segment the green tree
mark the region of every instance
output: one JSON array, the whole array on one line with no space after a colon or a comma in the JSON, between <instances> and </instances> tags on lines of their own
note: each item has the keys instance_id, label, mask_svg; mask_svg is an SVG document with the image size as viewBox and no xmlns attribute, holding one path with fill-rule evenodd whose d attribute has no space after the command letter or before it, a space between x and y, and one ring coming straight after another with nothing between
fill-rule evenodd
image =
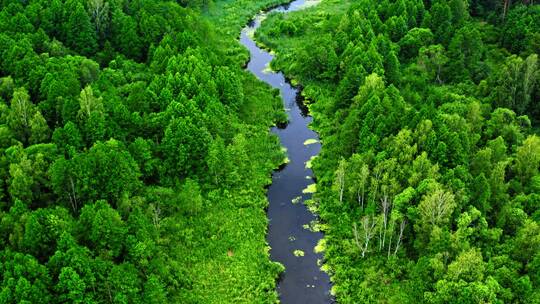
<instances>
[{"instance_id":1,"label":"green tree","mask_svg":"<svg viewBox=\"0 0 540 304\"><path fill-rule=\"evenodd\" d=\"M417 56L419 51L422 47L426 47L432 44L433 40L433 35L430 29L422 28L414 28L409 30L405 36L399 41L400 51L400 58L404 59L405 61L409 61Z\"/></svg>"},{"instance_id":2,"label":"green tree","mask_svg":"<svg viewBox=\"0 0 540 304\"><path fill-rule=\"evenodd\" d=\"M540 137L535 135L531 135L524 140L522 145L517 148L516 159L516 166L517 176L524 184L528 182L532 177L538 175L540 163Z\"/></svg>"},{"instance_id":3,"label":"green tree","mask_svg":"<svg viewBox=\"0 0 540 304\"><path fill-rule=\"evenodd\" d=\"M42 143L48 141L50 134L50 130L45 119L39 111L37 111L31 119L29 124L30 128L30 133L29 144L35 144Z\"/></svg>"},{"instance_id":4,"label":"green tree","mask_svg":"<svg viewBox=\"0 0 540 304\"><path fill-rule=\"evenodd\" d=\"M496 81L494 82L495 88L492 95L495 100L497 105L510 108L520 114L524 114L530 111L537 111L537 105L531 102L536 85L537 87L538 76L540 72L538 65L538 56L535 54L528 56L524 61L521 57L513 56L509 57L503 67L499 72Z\"/></svg>"},{"instance_id":5,"label":"green tree","mask_svg":"<svg viewBox=\"0 0 540 304\"><path fill-rule=\"evenodd\" d=\"M435 1L430 10L431 17L429 27L433 32L436 42L445 45L450 41L451 37L452 30L454 29L452 22L453 18L452 11L447 1L442 1L438 0L440 1Z\"/></svg>"},{"instance_id":6,"label":"green tree","mask_svg":"<svg viewBox=\"0 0 540 304\"><path fill-rule=\"evenodd\" d=\"M82 123L87 145L91 145L97 141L104 139L105 133L105 116L102 97L94 97L92 86L86 86L81 92L79 98L79 105L78 118Z\"/></svg>"},{"instance_id":7,"label":"green tree","mask_svg":"<svg viewBox=\"0 0 540 304\"><path fill-rule=\"evenodd\" d=\"M89 17L81 3L78 3L74 9L70 14L66 26L66 44L71 48L83 55L88 56L95 54L97 47L97 42L96 33Z\"/></svg>"},{"instance_id":8,"label":"green tree","mask_svg":"<svg viewBox=\"0 0 540 304\"><path fill-rule=\"evenodd\" d=\"M127 230L126 225L121 218L118 212L114 209L105 201L100 200L93 204L87 204L82 208L77 227L80 238L88 243L98 254L107 259L117 258L121 253L124 246Z\"/></svg>"},{"instance_id":9,"label":"green tree","mask_svg":"<svg viewBox=\"0 0 540 304\"><path fill-rule=\"evenodd\" d=\"M167 293L165 287L156 275L151 275L148 279L144 285L143 302L151 304L158 304L163 303L167 301Z\"/></svg>"},{"instance_id":10,"label":"green tree","mask_svg":"<svg viewBox=\"0 0 540 304\"><path fill-rule=\"evenodd\" d=\"M9 116L7 118L10 129L16 134L17 138L24 143L28 143L31 135L31 122L36 112L35 106L31 103L30 98L27 92L24 88L19 88L13 93L13 97L11 101L10 112Z\"/></svg>"},{"instance_id":11,"label":"green tree","mask_svg":"<svg viewBox=\"0 0 540 304\"><path fill-rule=\"evenodd\" d=\"M32 163L25 155L18 163L10 164L9 168L10 176L10 181L8 190L11 196L14 201L18 199L22 200L28 204L31 204L34 197L33 188L34 182Z\"/></svg>"},{"instance_id":12,"label":"green tree","mask_svg":"<svg viewBox=\"0 0 540 304\"><path fill-rule=\"evenodd\" d=\"M425 196L422 200L418 206L419 211L421 216L422 223L428 224L431 226L445 225L449 222L451 214L456 206L455 199L454 195L452 193L445 191L441 189L438 189L433 192Z\"/></svg>"},{"instance_id":13,"label":"green tree","mask_svg":"<svg viewBox=\"0 0 540 304\"><path fill-rule=\"evenodd\" d=\"M131 16L124 14L121 10L117 9L112 13L111 27L112 37L111 37L113 45L116 49L128 57L136 60L141 59L142 52L141 54L142 47L140 39L137 32L137 24Z\"/></svg>"},{"instance_id":14,"label":"green tree","mask_svg":"<svg viewBox=\"0 0 540 304\"><path fill-rule=\"evenodd\" d=\"M56 288L58 293L60 294L60 299L72 303L86 303L84 299L84 295L86 287L84 282L74 270L70 267L64 267L61 271Z\"/></svg>"},{"instance_id":15,"label":"green tree","mask_svg":"<svg viewBox=\"0 0 540 304\"><path fill-rule=\"evenodd\" d=\"M109 25L109 3L103 0L88 0L87 8L93 22L98 37L102 39L107 32Z\"/></svg>"},{"instance_id":16,"label":"green tree","mask_svg":"<svg viewBox=\"0 0 540 304\"><path fill-rule=\"evenodd\" d=\"M73 158L68 160L61 158L55 161L50 168L52 187L56 194L64 198L66 203L70 203L69 207L76 213L82 205L89 201L101 199L105 199L114 204L123 196L132 194L140 188L141 184L139 180L140 174L140 170L132 156L125 149L121 143L115 140L110 140L104 143L96 143L88 152L78 154Z\"/></svg>"},{"instance_id":17,"label":"green tree","mask_svg":"<svg viewBox=\"0 0 540 304\"><path fill-rule=\"evenodd\" d=\"M439 84L443 84L442 74L442 70L445 65L448 61L448 58L445 54L445 48L441 45L432 45L420 48L420 53L418 61L419 65L431 76L431 79L435 79Z\"/></svg>"},{"instance_id":18,"label":"green tree","mask_svg":"<svg viewBox=\"0 0 540 304\"><path fill-rule=\"evenodd\" d=\"M170 122L165 131L165 135L161 147L165 157L165 166L162 168L169 173L168 178L178 178L199 172L207 155L208 146L210 142L210 135L205 127L193 122L192 118L188 117L184 118L173 118Z\"/></svg>"}]
</instances>

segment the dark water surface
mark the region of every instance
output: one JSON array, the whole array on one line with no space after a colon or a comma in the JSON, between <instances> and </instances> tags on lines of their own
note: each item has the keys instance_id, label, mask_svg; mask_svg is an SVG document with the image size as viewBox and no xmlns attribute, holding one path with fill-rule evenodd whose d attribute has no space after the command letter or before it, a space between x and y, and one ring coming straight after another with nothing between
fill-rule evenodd
<instances>
[{"instance_id":1,"label":"dark water surface","mask_svg":"<svg viewBox=\"0 0 540 304\"><path fill-rule=\"evenodd\" d=\"M314 248L323 235L318 232L313 232L303 227L317 218L308 211L303 203L304 199L309 199L311 195L301 193L304 188L313 183L311 169L306 168L306 162L320 151L320 143L305 145L304 142L309 139L318 139L318 135L307 127L312 119L301 105L302 101L299 90L288 83L282 73L269 71L267 67L272 59L272 55L256 46L251 34L260 26L264 13L255 16L253 20L242 30L240 41L250 52L251 59L246 68L263 81L280 90L289 121L288 125L284 128L273 128L272 132L279 136L281 143L287 150L288 157L290 161L282 170L274 172L271 185L268 190L268 197L269 201L268 216L270 221L267 239L271 248L270 252L272 260L280 262L286 267L278 283L278 290L281 302L286 304L321 303L332 303L332 298L329 294L330 284L328 275L320 270L317 262L323 256L314 253ZM310 4L304 0L297 0L269 11L289 12L301 9ZM294 250L300 250L304 252L304 256L295 256ZM297 202L293 203L294 198L302 197Z\"/></svg>"}]
</instances>

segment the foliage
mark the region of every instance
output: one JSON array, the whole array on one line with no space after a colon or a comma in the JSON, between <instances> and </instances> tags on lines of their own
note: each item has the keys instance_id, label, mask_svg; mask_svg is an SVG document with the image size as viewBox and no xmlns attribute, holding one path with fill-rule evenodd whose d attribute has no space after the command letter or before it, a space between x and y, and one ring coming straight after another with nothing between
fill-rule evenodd
<instances>
[{"instance_id":1,"label":"foliage","mask_svg":"<svg viewBox=\"0 0 540 304\"><path fill-rule=\"evenodd\" d=\"M277 94L241 68L245 62L237 41L238 26L262 8L276 3L272 1L259 1L245 8L240 1L178 1L43 0L9 1L0 3L0 303L273 303L277 301L275 282L283 267L270 261L265 236L267 227L265 187L270 181L269 173L284 159L276 136L269 135L268 127L283 120L284 112ZM221 4L242 13L238 20L227 19L219 10ZM223 28L233 28L234 32L224 33Z\"/></svg>"},{"instance_id":2,"label":"foliage","mask_svg":"<svg viewBox=\"0 0 540 304\"><path fill-rule=\"evenodd\" d=\"M488 1L420 1L324 0L318 6L294 13L269 15L255 36L278 54L271 65L302 84L314 119L313 126L321 136L322 152L312 163L318 184L315 196L325 232L325 266L333 281L333 292L340 303L537 303L539 299L538 194L540 142L538 137L539 83L537 38L539 34L538 6L529 2L499 5Z\"/></svg>"}]
</instances>

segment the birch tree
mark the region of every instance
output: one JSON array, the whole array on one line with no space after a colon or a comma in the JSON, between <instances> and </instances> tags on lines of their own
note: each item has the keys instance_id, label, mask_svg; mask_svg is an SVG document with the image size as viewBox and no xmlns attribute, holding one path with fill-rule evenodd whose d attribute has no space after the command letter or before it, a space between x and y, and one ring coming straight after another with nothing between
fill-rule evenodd
<instances>
[{"instance_id":1,"label":"birch tree","mask_svg":"<svg viewBox=\"0 0 540 304\"><path fill-rule=\"evenodd\" d=\"M20 88L16 89L11 100L10 110L9 114L7 118L8 125L13 132L17 134L18 138L25 143L27 143L30 136L31 122L37 110L36 109L34 104L30 101L30 97L25 88Z\"/></svg>"},{"instance_id":2,"label":"birch tree","mask_svg":"<svg viewBox=\"0 0 540 304\"><path fill-rule=\"evenodd\" d=\"M433 193L426 195L420 203L418 207L423 223L428 223L432 226L437 226L442 224L446 224L449 220L451 214L456 206L453 193L448 192L441 189L436 189Z\"/></svg>"},{"instance_id":3,"label":"birch tree","mask_svg":"<svg viewBox=\"0 0 540 304\"><path fill-rule=\"evenodd\" d=\"M360 230L359 232L356 223L353 223L353 231L355 242L359 249L363 258L369 250L369 244L371 240L375 234L378 221L377 221L376 217L366 215L366 216L362 217Z\"/></svg>"},{"instance_id":4,"label":"birch tree","mask_svg":"<svg viewBox=\"0 0 540 304\"><path fill-rule=\"evenodd\" d=\"M339 198L340 204L343 200L343 196L345 187L345 181L346 173L348 165L347 161L345 159L341 159L339 163L338 168L336 171L334 184L338 193L339 193Z\"/></svg>"},{"instance_id":5,"label":"birch tree","mask_svg":"<svg viewBox=\"0 0 540 304\"><path fill-rule=\"evenodd\" d=\"M397 239L395 249L393 255L395 256L397 253L400 247L402 241L403 235L404 230L406 226L406 220L404 217L400 222L398 238Z\"/></svg>"},{"instance_id":6,"label":"birch tree","mask_svg":"<svg viewBox=\"0 0 540 304\"><path fill-rule=\"evenodd\" d=\"M363 210L364 208L366 189L368 187L369 177L370 170L368 164L364 163L364 162L361 156L357 154L353 154L349 160L349 164L348 169L349 172L347 181L349 184L348 188L349 194L352 199L356 200Z\"/></svg>"},{"instance_id":7,"label":"birch tree","mask_svg":"<svg viewBox=\"0 0 540 304\"><path fill-rule=\"evenodd\" d=\"M101 35L105 31L108 25L109 21L109 3L102 0L88 0L88 11L95 26L96 34Z\"/></svg>"}]
</instances>

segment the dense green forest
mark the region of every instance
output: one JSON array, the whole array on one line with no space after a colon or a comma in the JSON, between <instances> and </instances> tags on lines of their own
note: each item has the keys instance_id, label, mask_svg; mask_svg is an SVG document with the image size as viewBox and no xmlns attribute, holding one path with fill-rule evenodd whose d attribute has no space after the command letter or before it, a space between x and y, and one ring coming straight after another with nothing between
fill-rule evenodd
<instances>
[{"instance_id":1,"label":"dense green forest","mask_svg":"<svg viewBox=\"0 0 540 304\"><path fill-rule=\"evenodd\" d=\"M0 7L0 303L276 303L275 281L283 266L269 260L265 236L267 228L265 187L270 181L270 172L285 159L277 138L269 134L268 127L286 118L278 94L241 69L248 56L236 41L240 28L255 13L277 1L225 1L221 2L136 0L2 0Z\"/></svg>"},{"instance_id":2,"label":"dense green forest","mask_svg":"<svg viewBox=\"0 0 540 304\"><path fill-rule=\"evenodd\" d=\"M287 120L279 94L242 69L249 56L237 41L239 32L256 12L287 0L0 0L0 303L277 303L276 281L284 266L271 261L265 236L267 227L265 187L271 182L270 173L286 159L277 137L270 134L267 128ZM321 153L311 164L317 178L317 190L310 204L319 213L325 237L316 249L325 251L324 270L330 274L338 303L540 303L540 23L540 7L531 1L443 0L323 0L318 6L286 15L270 14L256 34L257 40L278 53L272 64L301 86L323 144Z\"/></svg>"},{"instance_id":3,"label":"dense green forest","mask_svg":"<svg viewBox=\"0 0 540 304\"><path fill-rule=\"evenodd\" d=\"M540 303L540 139L538 135L540 116L540 8L531 2L444 0L324 0L317 7L285 15L275 14L269 16L257 34L258 40L278 53L272 65L300 84L314 118L313 126L321 135L323 146L320 156L312 162L318 180L316 196L312 203L318 210L326 237L319 247L325 250L325 269L332 277L334 292L339 303Z\"/></svg>"}]
</instances>

